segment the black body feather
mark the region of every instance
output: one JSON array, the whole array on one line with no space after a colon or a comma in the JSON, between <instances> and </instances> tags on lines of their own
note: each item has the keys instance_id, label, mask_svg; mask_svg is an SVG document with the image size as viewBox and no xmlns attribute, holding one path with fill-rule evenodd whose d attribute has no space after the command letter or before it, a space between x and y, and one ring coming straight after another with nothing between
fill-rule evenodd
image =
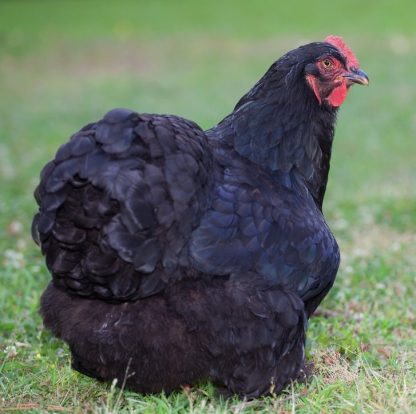
<instances>
[{"instance_id":1,"label":"black body feather","mask_svg":"<svg viewBox=\"0 0 416 414\"><path fill-rule=\"evenodd\" d=\"M307 320L332 286L339 264L339 250L322 214L322 204L327 181L336 110L318 103L304 79L304 67L326 53L338 54L337 49L326 43L313 43L290 52L277 61L251 91L240 100L233 113L215 127L205 132L194 123L175 116L140 114L122 108L111 111L99 122L85 126L59 149L54 160L45 166L35 196L40 208L33 222L33 237L40 244L53 280L42 297L41 310L46 327L69 344L75 369L102 380L118 379L120 385L127 377L126 387L142 392L170 391L207 377L234 393L254 397L265 394L273 387L276 392L297 376L304 362L304 345Z\"/></svg>"}]
</instances>

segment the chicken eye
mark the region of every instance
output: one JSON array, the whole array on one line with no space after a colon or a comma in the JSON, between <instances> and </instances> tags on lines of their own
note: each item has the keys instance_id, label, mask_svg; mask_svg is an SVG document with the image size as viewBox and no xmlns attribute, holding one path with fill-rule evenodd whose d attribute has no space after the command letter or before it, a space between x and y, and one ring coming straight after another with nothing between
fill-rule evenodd
<instances>
[{"instance_id":1,"label":"chicken eye","mask_svg":"<svg viewBox=\"0 0 416 414\"><path fill-rule=\"evenodd\" d=\"M333 66L333 62L329 59L324 59L322 62L323 67L326 69L331 69Z\"/></svg>"}]
</instances>

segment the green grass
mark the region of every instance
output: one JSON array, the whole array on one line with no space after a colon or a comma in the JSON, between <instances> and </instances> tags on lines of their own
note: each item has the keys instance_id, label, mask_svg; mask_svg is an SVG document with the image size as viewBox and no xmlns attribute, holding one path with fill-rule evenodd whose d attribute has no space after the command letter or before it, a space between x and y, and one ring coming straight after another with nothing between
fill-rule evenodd
<instances>
[{"instance_id":1,"label":"green grass","mask_svg":"<svg viewBox=\"0 0 416 414\"><path fill-rule=\"evenodd\" d=\"M12 412L175 413L256 413L261 412L334 413L416 413L416 307L414 297L416 274L416 39L415 2L349 1L335 7L333 2L298 2L295 11L290 2L262 1L193 2L189 1L116 2L0 1L0 264L0 411ZM253 401L219 400L208 383L171 395L142 396L99 383L71 370L68 348L44 330L38 312L39 296L50 279L38 250L29 237L31 218L36 209L32 195L41 168L53 155L57 147L81 126L102 116L109 108L121 106L143 111L178 114L197 121L204 128L212 125L228 113L241 95L247 91L278 56L303 41L321 39L329 33L344 35L372 80L370 89L354 87L339 115L325 213L342 249L342 265L334 288L322 305L320 314L311 320L308 338L308 357L316 366L309 384L292 384L282 395Z\"/></svg>"}]
</instances>

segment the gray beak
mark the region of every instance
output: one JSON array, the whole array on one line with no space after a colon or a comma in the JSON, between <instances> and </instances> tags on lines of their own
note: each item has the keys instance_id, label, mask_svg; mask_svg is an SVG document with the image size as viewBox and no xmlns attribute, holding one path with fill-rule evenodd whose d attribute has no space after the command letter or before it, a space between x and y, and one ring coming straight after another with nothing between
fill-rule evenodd
<instances>
[{"instance_id":1,"label":"gray beak","mask_svg":"<svg viewBox=\"0 0 416 414\"><path fill-rule=\"evenodd\" d=\"M349 83L351 84L355 83L368 86L369 84L369 79L367 75L363 70L359 69L352 69L352 70L348 72L343 75L344 78L348 79Z\"/></svg>"}]
</instances>

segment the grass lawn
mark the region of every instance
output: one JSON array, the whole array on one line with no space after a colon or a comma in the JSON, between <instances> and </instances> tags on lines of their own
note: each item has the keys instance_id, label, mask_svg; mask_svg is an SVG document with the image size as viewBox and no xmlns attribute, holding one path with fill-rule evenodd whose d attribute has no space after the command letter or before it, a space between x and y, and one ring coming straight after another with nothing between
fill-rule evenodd
<instances>
[{"instance_id":1,"label":"grass lawn","mask_svg":"<svg viewBox=\"0 0 416 414\"><path fill-rule=\"evenodd\" d=\"M290 2L237 0L220 2L174 1L7 1L0 2L0 412L159 413L263 413L270 412L319 413L416 413L416 111L416 4L412 1L349 1L339 3L298 1L294 9ZM144 112L176 113L209 128L232 110L234 104L281 54L303 42L322 39L329 33L342 35L355 51L371 80L370 89L354 87L340 113L324 211L342 249L342 263L334 288L311 321L308 336L308 358L314 362L314 372L308 384L292 384L282 395L251 401L217 399L211 385L205 384L171 395L143 396L102 384L72 371L68 348L44 330L38 312L39 298L49 279L42 257L29 236L31 219L36 209L32 195L41 167L52 157L58 146L83 125L99 118L110 108L121 106Z\"/></svg>"}]
</instances>

